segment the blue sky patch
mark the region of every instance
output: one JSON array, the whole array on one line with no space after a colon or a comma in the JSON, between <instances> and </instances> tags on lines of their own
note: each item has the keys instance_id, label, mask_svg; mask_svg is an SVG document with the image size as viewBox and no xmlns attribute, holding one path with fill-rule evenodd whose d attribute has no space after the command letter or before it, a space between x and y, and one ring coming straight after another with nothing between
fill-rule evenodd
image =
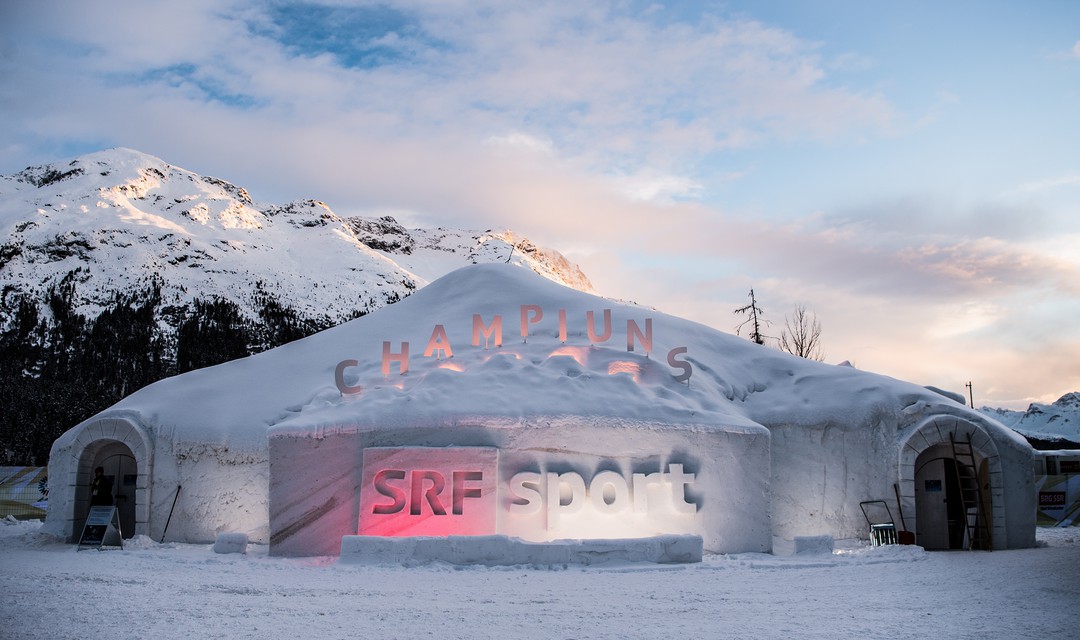
<instances>
[{"instance_id":1,"label":"blue sky patch","mask_svg":"<svg viewBox=\"0 0 1080 640\"><path fill-rule=\"evenodd\" d=\"M333 55L342 66L353 68L373 68L409 59L417 47L427 47L434 44L424 33L417 19L392 7L382 5L358 7L332 7L313 4L283 4L272 7L268 16L277 29L274 33L259 33L282 42L294 54L302 56Z\"/></svg>"},{"instance_id":2,"label":"blue sky patch","mask_svg":"<svg viewBox=\"0 0 1080 640\"><path fill-rule=\"evenodd\" d=\"M115 77L121 83L144 84L162 84L175 88L195 88L205 100L222 104L230 107L249 108L259 106L260 101L253 96L233 90L222 82L201 71L196 65L189 63L182 63L153 69L134 76Z\"/></svg>"}]
</instances>

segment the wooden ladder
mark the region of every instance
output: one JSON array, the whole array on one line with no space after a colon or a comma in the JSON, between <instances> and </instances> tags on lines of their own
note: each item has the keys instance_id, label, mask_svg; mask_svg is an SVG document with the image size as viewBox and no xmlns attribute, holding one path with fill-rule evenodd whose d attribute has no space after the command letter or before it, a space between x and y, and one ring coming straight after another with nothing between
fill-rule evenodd
<instances>
[{"instance_id":1,"label":"wooden ladder","mask_svg":"<svg viewBox=\"0 0 1080 640\"><path fill-rule=\"evenodd\" d=\"M950 434L955 469L964 515L967 532L968 549L992 550L992 543L986 514L984 507L982 487L979 481L978 469L975 463L970 433L965 440L958 440L954 435Z\"/></svg>"}]
</instances>

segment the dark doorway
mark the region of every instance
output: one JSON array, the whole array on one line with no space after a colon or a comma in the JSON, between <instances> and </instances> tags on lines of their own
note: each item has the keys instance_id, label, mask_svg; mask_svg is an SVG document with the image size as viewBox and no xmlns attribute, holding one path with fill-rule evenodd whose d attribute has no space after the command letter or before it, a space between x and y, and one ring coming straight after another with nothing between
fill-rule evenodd
<instances>
[{"instance_id":1,"label":"dark doorway","mask_svg":"<svg viewBox=\"0 0 1080 640\"><path fill-rule=\"evenodd\" d=\"M955 459L948 445L937 445L923 452L916 461L915 480L916 516L917 520L916 543L928 550L966 549L965 543L967 524Z\"/></svg>"},{"instance_id":2,"label":"dark doorway","mask_svg":"<svg viewBox=\"0 0 1080 640\"><path fill-rule=\"evenodd\" d=\"M89 472L82 482L88 487L93 476L93 470L100 466L104 469L104 475L111 481L112 487L113 504L116 508L122 534L125 539L135 536L138 475L137 462L129 447L118 441L98 441L98 446L88 447L87 453L92 456L90 465L86 468ZM87 517L85 511L81 518Z\"/></svg>"},{"instance_id":3,"label":"dark doorway","mask_svg":"<svg viewBox=\"0 0 1080 640\"><path fill-rule=\"evenodd\" d=\"M947 524L948 528L949 549L965 549L964 543L966 527L966 514L960 494L960 486L957 476L957 466L954 459L950 458L943 458L946 487Z\"/></svg>"}]
</instances>

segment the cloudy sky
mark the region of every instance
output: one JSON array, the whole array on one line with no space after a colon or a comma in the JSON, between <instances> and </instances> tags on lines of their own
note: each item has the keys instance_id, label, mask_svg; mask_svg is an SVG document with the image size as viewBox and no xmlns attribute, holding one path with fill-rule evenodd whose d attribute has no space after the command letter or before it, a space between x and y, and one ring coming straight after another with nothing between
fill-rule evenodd
<instances>
[{"instance_id":1,"label":"cloudy sky","mask_svg":"<svg viewBox=\"0 0 1080 640\"><path fill-rule=\"evenodd\" d=\"M861 0L708 2L417 0L387 3L329 0L306 3L209 0L157 2L42 2L0 2L0 174L117 145L135 148L187 169L235 182L265 203L320 198L339 214L392 215L409 225L512 229L579 262L601 294L641 302L733 333L752 287L776 337L797 304L820 319L826 360L961 392L972 381L976 404L1017 408L1080 388L1080 4L1071 0L866 2Z\"/></svg>"}]
</instances>

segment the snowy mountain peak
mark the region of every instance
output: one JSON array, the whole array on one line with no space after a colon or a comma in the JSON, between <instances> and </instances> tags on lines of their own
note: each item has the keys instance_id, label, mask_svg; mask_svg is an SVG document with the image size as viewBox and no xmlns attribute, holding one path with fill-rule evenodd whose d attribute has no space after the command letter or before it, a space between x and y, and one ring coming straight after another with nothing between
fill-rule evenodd
<instances>
[{"instance_id":1,"label":"snowy mountain peak","mask_svg":"<svg viewBox=\"0 0 1080 640\"><path fill-rule=\"evenodd\" d=\"M995 419L1035 442L1045 442L1047 446L1066 448L1074 448L1080 441L1080 392L1069 392L1051 404L1031 403L1025 412L986 407L980 408L981 412Z\"/></svg>"},{"instance_id":2,"label":"snowy mountain peak","mask_svg":"<svg viewBox=\"0 0 1080 640\"><path fill-rule=\"evenodd\" d=\"M203 176L172 166L153 156L129 149L116 148L79 157L69 162L30 167L14 175L14 180L35 187L32 191L20 191L29 203L36 205L39 214L47 215L50 210L71 208L66 201L83 201L96 197L95 207L99 209L113 208L138 218L150 214L157 214L166 220L179 215L201 224L213 224L222 228L263 228L265 216L255 206L247 191L224 180ZM85 214L86 205L82 204L74 209ZM11 213L18 216L18 208Z\"/></svg>"},{"instance_id":3,"label":"snowy mountain peak","mask_svg":"<svg viewBox=\"0 0 1080 640\"><path fill-rule=\"evenodd\" d=\"M1051 405L1064 410L1075 411L1080 412L1080 392L1070 392L1065 394Z\"/></svg>"},{"instance_id":4,"label":"snowy mountain peak","mask_svg":"<svg viewBox=\"0 0 1080 640\"><path fill-rule=\"evenodd\" d=\"M71 161L32 167L0 179L0 224L5 236L0 251L0 281L8 311L13 297L25 296L43 303L48 293L66 279L75 281L75 307L79 313L93 318L114 293L145 289L151 275L162 283L163 295L171 306L191 305L196 298L232 300L252 318L259 314L252 293L261 288L283 305L330 325L395 300L462 265L507 260L574 288L592 290L587 278L558 252L538 247L514 234L444 229L407 229L392 218L340 217L324 202L312 199L283 204L260 205L244 188L218 178L202 176L133 149L115 148L77 157Z\"/></svg>"}]
</instances>

